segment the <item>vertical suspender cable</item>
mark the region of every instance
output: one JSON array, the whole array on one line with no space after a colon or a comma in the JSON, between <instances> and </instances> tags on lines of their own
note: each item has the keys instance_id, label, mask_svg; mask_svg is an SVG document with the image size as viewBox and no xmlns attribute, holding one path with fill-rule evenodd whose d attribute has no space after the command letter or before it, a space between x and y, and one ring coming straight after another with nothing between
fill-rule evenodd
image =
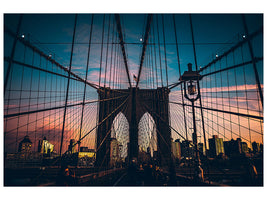
<instances>
[{"instance_id":1,"label":"vertical suspender cable","mask_svg":"<svg viewBox=\"0 0 267 200\"><path fill-rule=\"evenodd\" d=\"M13 45L10 57L11 59L10 58L9 62L6 75L5 77L4 86L4 93L5 95L7 85L9 78L11 68L12 64L12 61L14 57L16 46L18 39L19 36L18 36L20 29L22 21L23 16L21 13L19 20L16 32L16 37L14 39Z\"/></svg>"},{"instance_id":2,"label":"vertical suspender cable","mask_svg":"<svg viewBox=\"0 0 267 200\"><path fill-rule=\"evenodd\" d=\"M62 149L64 134L65 125L66 115L67 106L68 100L69 90L70 78L70 74L72 65L72 61L74 45L75 36L77 20L77 14L75 14L74 30L73 31L72 46L71 51L70 62L69 66L68 75L67 87L65 103L63 119L62 132L61 136L60 149L60 157L62 154Z\"/></svg>"},{"instance_id":3,"label":"vertical suspender cable","mask_svg":"<svg viewBox=\"0 0 267 200\"><path fill-rule=\"evenodd\" d=\"M247 25L246 20L244 14L242 14L243 25L245 30L245 33L248 38L248 44L251 57L253 63L253 67L255 76L256 82L260 96L262 105L262 107L264 106L263 99L263 95L260 83L258 71L256 65L255 58L252 46L251 41L249 37L249 34Z\"/></svg>"},{"instance_id":4,"label":"vertical suspender cable","mask_svg":"<svg viewBox=\"0 0 267 200\"><path fill-rule=\"evenodd\" d=\"M163 14L161 15L162 17L162 21L163 31L163 35L164 49L165 63L165 68L166 78L167 88L168 86L168 74L167 65L166 50L165 34L164 17Z\"/></svg>"},{"instance_id":5,"label":"vertical suspender cable","mask_svg":"<svg viewBox=\"0 0 267 200\"><path fill-rule=\"evenodd\" d=\"M114 40L114 32L115 24L113 19L113 26L112 35L112 39L111 54L110 66L109 75L109 86L111 89L111 75L113 67L113 54Z\"/></svg>"},{"instance_id":6,"label":"vertical suspender cable","mask_svg":"<svg viewBox=\"0 0 267 200\"><path fill-rule=\"evenodd\" d=\"M205 151L207 147L206 144L206 136L204 122L203 111L202 106L202 102L200 90L199 85L199 80L197 80L197 84L199 97L200 107L201 112L202 124L204 139L205 149ZM198 71L197 61L196 54L195 46L194 35L193 29L192 20L191 14L189 14L190 23L191 29L192 40L193 46L194 56L196 71Z\"/></svg>"},{"instance_id":7,"label":"vertical suspender cable","mask_svg":"<svg viewBox=\"0 0 267 200\"><path fill-rule=\"evenodd\" d=\"M154 22L152 27L153 27L152 31L153 29L153 42L154 50L155 64L156 78L156 83L158 88L158 80L157 67L157 63L156 65L157 61L156 57L157 59L156 52L155 37L155 29L154 25L155 27L154 23L155 24Z\"/></svg>"},{"instance_id":8,"label":"vertical suspender cable","mask_svg":"<svg viewBox=\"0 0 267 200\"><path fill-rule=\"evenodd\" d=\"M108 52L109 48L109 41L110 27L110 21L111 17L109 14L108 32L107 38L106 57L105 70L104 83L104 87L106 87L106 81L107 69L108 55L109 50Z\"/></svg>"},{"instance_id":9,"label":"vertical suspender cable","mask_svg":"<svg viewBox=\"0 0 267 200\"><path fill-rule=\"evenodd\" d=\"M180 63L179 50L178 45L177 34L176 27L175 16L173 13L173 18L174 30L175 34L176 48L178 63L179 76L181 77L181 70ZM182 102L183 109L184 119L185 128L186 136L186 140L188 140L187 125L186 117L185 113L184 98L182 84L179 86L181 86L181 90Z\"/></svg>"},{"instance_id":10,"label":"vertical suspender cable","mask_svg":"<svg viewBox=\"0 0 267 200\"><path fill-rule=\"evenodd\" d=\"M89 43L88 50L87 60L86 71L84 86L83 101L82 108L81 119L80 130L79 137L79 141L80 141L82 128L83 122L84 109L85 103L86 86L88 72L89 62L90 54L91 46L91 42L92 34L93 26L94 14L92 14L91 22L90 33ZM78 153L80 150L80 142L78 144Z\"/></svg>"},{"instance_id":11,"label":"vertical suspender cable","mask_svg":"<svg viewBox=\"0 0 267 200\"><path fill-rule=\"evenodd\" d=\"M245 89L246 106L247 110L246 108L247 114L249 114L248 97L247 91L248 92L247 88L246 75L245 70L245 66L242 67L243 71L243 74ZM252 147L251 134L250 122L250 118L247 118L248 122L248 126L250 142L250 147ZM241 47L241 54L242 62L244 63L243 47L243 44Z\"/></svg>"},{"instance_id":12,"label":"vertical suspender cable","mask_svg":"<svg viewBox=\"0 0 267 200\"><path fill-rule=\"evenodd\" d=\"M160 68L161 80L162 86L163 88L163 79L162 72L161 59L161 55L160 50L161 52L160 46L159 31L159 25L158 27L159 21L158 23L159 19L158 21L158 15L156 19L157 19L157 29L158 39L159 53Z\"/></svg>"},{"instance_id":13,"label":"vertical suspender cable","mask_svg":"<svg viewBox=\"0 0 267 200\"><path fill-rule=\"evenodd\" d=\"M103 46L104 35L105 21L105 13L103 16L102 34L101 47L100 63L100 67L99 78L99 84L98 84L100 88L101 77L102 63ZM97 105L97 113L96 124L97 126L97 121L99 120L100 104L100 102L98 102ZM95 141L96 147L97 145L97 137L94 138L96 139ZM98 100L100 100L100 96L98 94Z\"/></svg>"},{"instance_id":14,"label":"vertical suspender cable","mask_svg":"<svg viewBox=\"0 0 267 200\"><path fill-rule=\"evenodd\" d=\"M105 15L104 13L103 19L102 34L101 49L100 64L99 80L99 85L100 87L101 78L102 64L103 49L103 45L104 35L105 21Z\"/></svg>"}]
</instances>

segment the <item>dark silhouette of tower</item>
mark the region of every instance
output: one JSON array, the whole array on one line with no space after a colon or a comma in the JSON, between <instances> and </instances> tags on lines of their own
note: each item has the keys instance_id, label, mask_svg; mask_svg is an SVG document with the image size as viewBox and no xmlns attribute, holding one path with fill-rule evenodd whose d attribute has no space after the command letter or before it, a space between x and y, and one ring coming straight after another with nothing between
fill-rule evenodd
<instances>
[{"instance_id":1,"label":"dark silhouette of tower","mask_svg":"<svg viewBox=\"0 0 267 200\"><path fill-rule=\"evenodd\" d=\"M169 125L169 90L165 87L161 88L153 89L146 89L132 88L121 90L112 90L109 88L100 88L98 91L100 103L99 106L99 116L98 121L100 124L97 131L97 149L99 149L97 153L96 166L108 166L110 151L109 142L111 134L109 132L111 129L112 123L117 114L122 111L129 123L129 140L130 138L128 153L129 160L131 160L138 157L138 124L142 116L147 112L153 117L157 128L157 145L159 154L158 159L161 166L170 167L171 157L171 131ZM114 99L107 101L100 101L104 99ZM108 116L109 118L105 120ZM127 101L127 103L123 103Z\"/></svg>"}]
</instances>

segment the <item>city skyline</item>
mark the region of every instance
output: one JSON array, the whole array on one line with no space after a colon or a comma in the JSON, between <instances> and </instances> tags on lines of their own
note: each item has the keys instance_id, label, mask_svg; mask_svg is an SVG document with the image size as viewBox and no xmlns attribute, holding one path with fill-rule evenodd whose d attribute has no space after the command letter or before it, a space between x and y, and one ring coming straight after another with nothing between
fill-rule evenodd
<instances>
[{"instance_id":1,"label":"city skyline","mask_svg":"<svg viewBox=\"0 0 267 200\"><path fill-rule=\"evenodd\" d=\"M118 40L113 36L116 31L115 22L112 15L95 14L91 27L92 15L86 15L80 14L77 18L76 36L74 42L74 47L72 65L72 72L84 78L86 73L86 63L89 41L91 36L89 67L87 75L87 80L94 84L102 86L113 87L127 87L126 73L122 66L123 62L122 60L112 61L114 49L119 49ZM71 44L73 31L74 15L70 14L25 14L23 18L20 35L25 40L39 47L51 57L68 69L71 52ZM195 37L198 68L204 67L211 60L215 59L231 46L245 38L241 15L236 14L192 14L192 19ZM64 106L64 96L66 81L61 78L51 78L51 83L49 76L44 73L25 68L21 77L22 69L18 68L12 75L12 90L24 89L32 92L23 94L15 93L7 95L5 99L5 115L50 107ZM245 81L241 71L232 70L228 75L228 79L236 81L228 81L220 76L214 78L218 80L214 85L209 83L201 85L200 89L204 103L209 107L243 113L263 117L257 97L258 93L253 76L252 68L245 68ZM163 15L154 15L154 24L151 29L151 35L148 46L151 57L154 52L156 56L154 63L145 61L145 66L162 64L162 72L158 69L153 71L145 67L142 74L139 87L156 87L162 85L167 85L167 78L163 75L168 73L169 85L178 81L178 71L174 29L172 23L173 17L170 13ZM58 110L30 117L24 116L5 122L5 132L8 132L5 141L9 149L11 147L8 135L16 135L19 140L27 133L35 138L46 136L51 140L59 140L62 127L62 120L58 117L63 115L63 110ZM263 125L262 121L241 119L232 115L204 112L204 118L212 117L213 121L207 120L207 132L209 136L216 133L226 139L241 137L244 140L250 143L254 141L263 142ZM135 84L134 75L138 75L139 60L143 42L146 16L145 14L122 14L121 19L123 24L125 45L128 61L131 84ZM195 66L190 29L189 15L185 14L175 15L180 57L181 75L187 68L187 63L191 62ZM171 122L183 137L191 138L191 127L184 128L180 125L184 119L181 109L170 103ZM73 108L69 108L65 129L66 138L72 137L78 141L79 130L79 124L74 122L71 117L81 115L81 110L77 111ZM21 59L25 62L43 66L47 69L60 73L60 70L45 62L34 58L27 49L19 47L14 59ZM245 62L249 57L249 52L245 49L234 54L232 59L222 60L219 65L214 66L214 70L234 65L234 63ZM248 26L251 34L262 25L262 15L256 14L246 15ZM70 85L70 91L75 91L68 101L69 105L81 103L83 88L74 83ZM5 15L5 25L9 28L15 30L20 15ZM262 38L258 37L253 43L256 58L262 54ZM82 136L94 127L97 122L97 118L88 120L84 116L86 129L82 129ZM97 93L93 92L92 88L86 87L86 101L93 101L97 99ZM95 130L83 141L91 148L95 148ZM181 101L180 88L175 88L170 94L170 101ZM87 113L91 116L97 116L97 104L93 103L87 106ZM115 64L121 66L115 73L117 78L110 79L112 68ZM158 82L149 85L148 81L152 81L151 74L158 74ZM198 122L198 131L203 143L202 125ZM11 46L5 45L5 55L9 55ZM174 139L181 138L173 129L171 134ZM261 83L263 83L262 68L258 67ZM165 26L165 37L160 33L156 32ZM99 61L103 69L99 79ZM46 84L37 84L39 76ZM227 127L221 128L219 124L226 122ZM14 129L15 124L21 124L21 128ZM10 38L5 35L5 42L9 42ZM160 42L160 45L153 47L154 42ZM213 101L222 102L213 105ZM197 119L201 118L198 110ZM250 128L242 129L241 125ZM50 98L49 103L44 101ZM163 56L161 62L159 55ZM226 97L232 98L230 102ZM54 148L59 149L59 144ZM54 32L46 32L51 29ZM167 72L163 69L167 66ZM231 123L236 121L237 125Z\"/></svg>"}]
</instances>

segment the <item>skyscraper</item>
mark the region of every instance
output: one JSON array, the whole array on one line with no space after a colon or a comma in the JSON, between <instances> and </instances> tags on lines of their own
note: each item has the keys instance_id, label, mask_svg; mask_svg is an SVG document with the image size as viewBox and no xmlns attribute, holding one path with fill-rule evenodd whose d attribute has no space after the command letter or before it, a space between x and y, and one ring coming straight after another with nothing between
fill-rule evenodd
<instances>
[{"instance_id":1,"label":"skyscraper","mask_svg":"<svg viewBox=\"0 0 267 200\"><path fill-rule=\"evenodd\" d=\"M113 167L114 167L116 163L119 159L119 155L120 157L119 152L120 154L119 149L119 143L116 138L111 138L110 145L110 166Z\"/></svg>"},{"instance_id":2,"label":"skyscraper","mask_svg":"<svg viewBox=\"0 0 267 200\"><path fill-rule=\"evenodd\" d=\"M28 135L26 135L23 140L19 143L19 147L18 152L23 153L27 153L31 152L32 143L31 140L30 140Z\"/></svg>"},{"instance_id":3,"label":"skyscraper","mask_svg":"<svg viewBox=\"0 0 267 200\"><path fill-rule=\"evenodd\" d=\"M179 140L179 139L178 139L173 142L172 140L172 153L174 157L174 158L181 159L181 144Z\"/></svg>"},{"instance_id":4,"label":"skyscraper","mask_svg":"<svg viewBox=\"0 0 267 200\"><path fill-rule=\"evenodd\" d=\"M253 153L255 153L259 152L259 143L258 143L254 141L252 144Z\"/></svg>"},{"instance_id":5,"label":"skyscraper","mask_svg":"<svg viewBox=\"0 0 267 200\"><path fill-rule=\"evenodd\" d=\"M218 136L217 135L213 135L213 138L209 139L209 151L210 157L215 157L221 153L225 154L224 153L224 149L223 140L222 138L218 138Z\"/></svg>"},{"instance_id":6,"label":"skyscraper","mask_svg":"<svg viewBox=\"0 0 267 200\"><path fill-rule=\"evenodd\" d=\"M241 154L242 150L241 145L241 140L242 139L238 138L235 140L231 139L230 141L225 141L224 144L225 154L228 156L234 155L238 155Z\"/></svg>"},{"instance_id":7,"label":"skyscraper","mask_svg":"<svg viewBox=\"0 0 267 200\"><path fill-rule=\"evenodd\" d=\"M190 145L191 141L187 140L183 140L185 141L182 141L181 146L181 156L184 157L193 157L193 149Z\"/></svg>"}]
</instances>

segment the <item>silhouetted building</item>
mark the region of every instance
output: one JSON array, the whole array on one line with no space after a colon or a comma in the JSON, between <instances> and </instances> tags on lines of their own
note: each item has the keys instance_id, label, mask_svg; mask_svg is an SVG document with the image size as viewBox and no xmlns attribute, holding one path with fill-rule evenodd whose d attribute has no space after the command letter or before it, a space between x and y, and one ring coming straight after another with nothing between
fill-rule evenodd
<instances>
[{"instance_id":1,"label":"silhouetted building","mask_svg":"<svg viewBox=\"0 0 267 200\"><path fill-rule=\"evenodd\" d=\"M241 146L241 140L242 139L238 138L235 140L231 139L230 141L224 141L225 156L226 154L228 157L233 155L237 155L241 154L242 151Z\"/></svg>"},{"instance_id":2,"label":"silhouetted building","mask_svg":"<svg viewBox=\"0 0 267 200\"><path fill-rule=\"evenodd\" d=\"M172 151L173 157L180 160L181 158L181 144L179 139L178 139L173 142L172 140Z\"/></svg>"},{"instance_id":3,"label":"silhouetted building","mask_svg":"<svg viewBox=\"0 0 267 200\"><path fill-rule=\"evenodd\" d=\"M263 151L263 144L261 142L260 147L260 153L264 152Z\"/></svg>"},{"instance_id":4,"label":"silhouetted building","mask_svg":"<svg viewBox=\"0 0 267 200\"><path fill-rule=\"evenodd\" d=\"M242 153L248 153L248 146L246 142L241 142L241 149Z\"/></svg>"},{"instance_id":5,"label":"silhouetted building","mask_svg":"<svg viewBox=\"0 0 267 200\"><path fill-rule=\"evenodd\" d=\"M254 141L252 144L253 153L258 153L260 148L258 147L260 147L259 143L258 143Z\"/></svg>"},{"instance_id":6,"label":"silhouetted building","mask_svg":"<svg viewBox=\"0 0 267 200\"><path fill-rule=\"evenodd\" d=\"M203 155L205 154L204 148L204 144L202 143L198 143L198 148L199 152Z\"/></svg>"},{"instance_id":7,"label":"silhouetted building","mask_svg":"<svg viewBox=\"0 0 267 200\"><path fill-rule=\"evenodd\" d=\"M23 153L30 153L31 151L32 144L31 140L30 140L28 135L26 135L23 140L19 143L19 147L18 152Z\"/></svg>"},{"instance_id":8,"label":"silhouetted building","mask_svg":"<svg viewBox=\"0 0 267 200\"><path fill-rule=\"evenodd\" d=\"M117 161L118 161L120 157L119 152L119 143L116 138L111 138L110 143L110 166L113 167L115 166Z\"/></svg>"},{"instance_id":9,"label":"silhouetted building","mask_svg":"<svg viewBox=\"0 0 267 200\"><path fill-rule=\"evenodd\" d=\"M209 139L209 156L211 157L215 157L222 153L223 155L224 153L224 149L223 140L222 138L218 138L218 136L217 135L213 135L213 138Z\"/></svg>"},{"instance_id":10,"label":"silhouetted building","mask_svg":"<svg viewBox=\"0 0 267 200\"><path fill-rule=\"evenodd\" d=\"M75 153L75 148L74 150L75 146L74 143L75 145L75 139L71 139L70 142L69 146L68 147L68 151L71 153Z\"/></svg>"},{"instance_id":11,"label":"silhouetted building","mask_svg":"<svg viewBox=\"0 0 267 200\"><path fill-rule=\"evenodd\" d=\"M181 147L181 156L184 157L189 157L187 158L193 157L193 149L190 144L191 142L192 144L192 142L188 140L184 140L183 142L182 140Z\"/></svg>"}]
</instances>

